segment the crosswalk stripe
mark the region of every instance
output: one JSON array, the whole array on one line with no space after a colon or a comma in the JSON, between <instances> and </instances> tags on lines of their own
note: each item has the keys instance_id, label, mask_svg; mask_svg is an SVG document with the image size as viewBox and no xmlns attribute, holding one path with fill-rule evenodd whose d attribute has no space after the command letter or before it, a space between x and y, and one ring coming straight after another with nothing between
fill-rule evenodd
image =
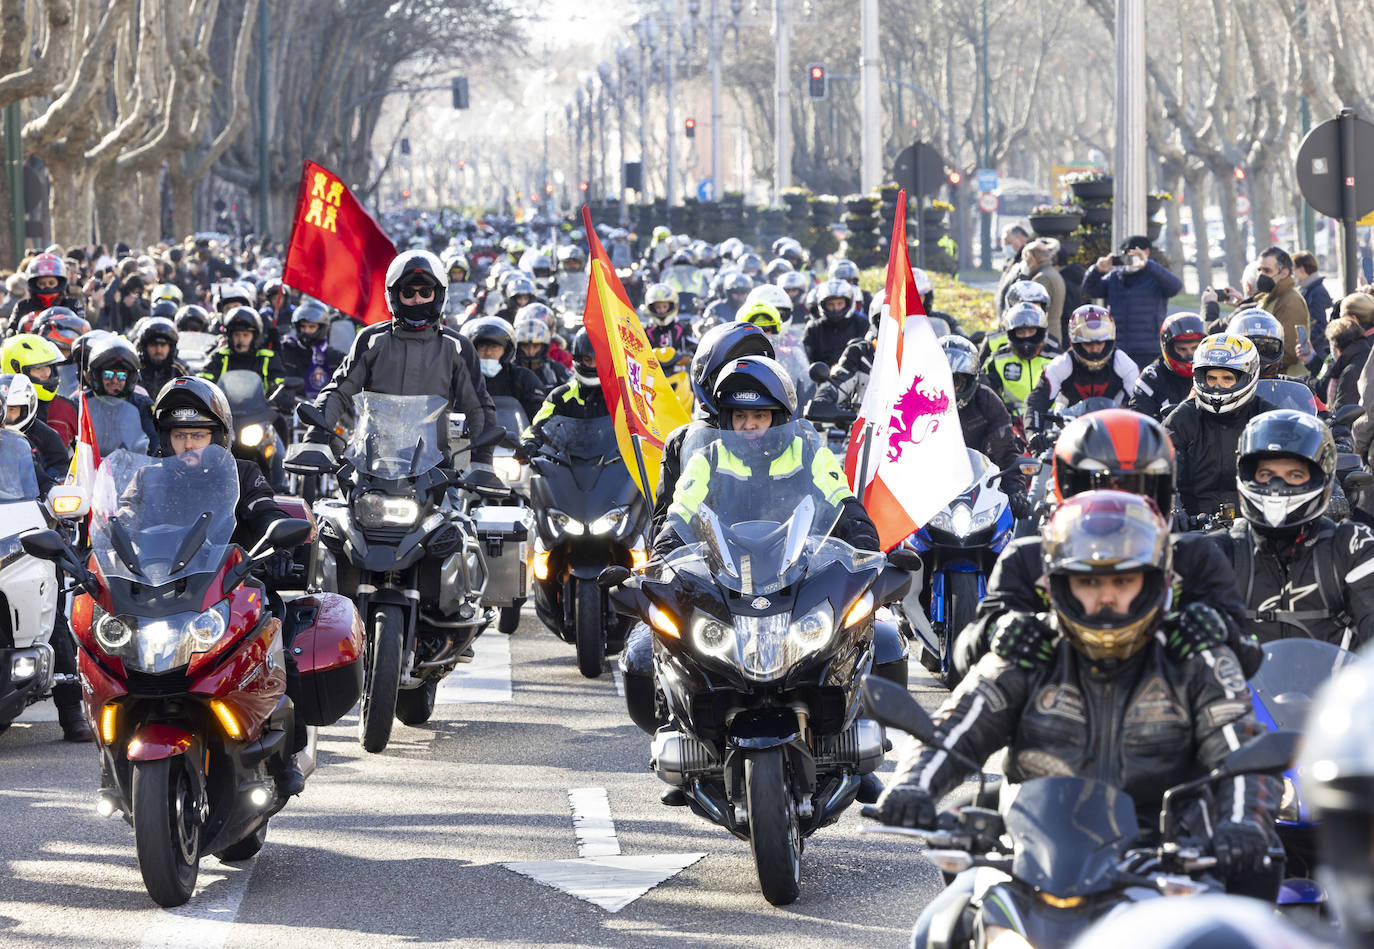
<instances>
[{"instance_id":1,"label":"crosswalk stripe","mask_svg":"<svg viewBox=\"0 0 1374 949\"><path fill-rule=\"evenodd\" d=\"M470 663L460 664L455 671L441 682L436 695L436 705L467 703L512 702L511 636L486 633L473 644L475 659Z\"/></svg>"}]
</instances>

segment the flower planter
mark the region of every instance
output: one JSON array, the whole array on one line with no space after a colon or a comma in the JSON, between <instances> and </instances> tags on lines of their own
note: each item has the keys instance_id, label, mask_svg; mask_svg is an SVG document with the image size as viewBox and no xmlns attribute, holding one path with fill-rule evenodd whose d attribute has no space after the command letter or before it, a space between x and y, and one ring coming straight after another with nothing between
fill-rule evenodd
<instances>
[{"instance_id":1,"label":"flower planter","mask_svg":"<svg viewBox=\"0 0 1374 949\"><path fill-rule=\"evenodd\" d=\"M943 227L945 223L946 213L943 209L931 209L927 208L922 211L922 224L929 227Z\"/></svg>"},{"instance_id":2,"label":"flower planter","mask_svg":"<svg viewBox=\"0 0 1374 949\"><path fill-rule=\"evenodd\" d=\"M1036 234L1053 236L1066 235L1072 232L1079 226L1081 219L1080 215L1060 214L1054 215L1032 215L1029 219L1032 228Z\"/></svg>"},{"instance_id":3,"label":"flower planter","mask_svg":"<svg viewBox=\"0 0 1374 949\"><path fill-rule=\"evenodd\" d=\"M1147 235L1152 243L1158 241L1162 232L1164 222L1154 220L1147 222Z\"/></svg>"},{"instance_id":4,"label":"flower planter","mask_svg":"<svg viewBox=\"0 0 1374 949\"><path fill-rule=\"evenodd\" d=\"M1080 201L1090 201L1111 198L1114 192L1114 181L1110 175L1105 178L1074 183L1070 186L1076 198Z\"/></svg>"},{"instance_id":5,"label":"flower planter","mask_svg":"<svg viewBox=\"0 0 1374 949\"><path fill-rule=\"evenodd\" d=\"M1164 203L1164 199L1155 197L1147 197L1146 205L1147 211L1147 217L1154 217L1163 207Z\"/></svg>"},{"instance_id":6,"label":"flower planter","mask_svg":"<svg viewBox=\"0 0 1374 949\"><path fill-rule=\"evenodd\" d=\"M1111 204L1091 206L1084 209L1083 223L1091 226L1098 225L1110 225L1112 221L1113 209Z\"/></svg>"},{"instance_id":7,"label":"flower planter","mask_svg":"<svg viewBox=\"0 0 1374 949\"><path fill-rule=\"evenodd\" d=\"M846 198L843 203L849 212L857 214L871 214L874 210L876 206L876 202L866 197Z\"/></svg>"}]
</instances>

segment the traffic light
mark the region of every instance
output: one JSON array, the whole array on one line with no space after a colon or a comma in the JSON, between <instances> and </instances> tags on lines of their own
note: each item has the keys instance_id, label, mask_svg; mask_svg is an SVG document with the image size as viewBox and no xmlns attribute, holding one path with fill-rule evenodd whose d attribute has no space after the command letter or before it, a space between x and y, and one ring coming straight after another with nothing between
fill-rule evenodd
<instances>
[{"instance_id":1,"label":"traffic light","mask_svg":"<svg viewBox=\"0 0 1374 949\"><path fill-rule=\"evenodd\" d=\"M1244 181L1246 178L1246 173L1244 169L1237 167L1234 171L1234 176L1237 181Z\"/></svg>"},{"instance_id":2,"label":"traffic light","mask_svg":"<svg viewBox=\"0 0 1374 949\"><path fill-rule=\"evenodd\" d=\"M469 108L469 98L468 81L466 77L454 77L452 80L452 100L454 109L465 109Z\"/></svg>"},{"instance_id":3,"label":"traffic light","mask_svg":"<svg viewBox=\"0 0 1374 949\"><path fill-rule=\"evenodd\" d=\"M554 191L554 186L550 183L546 183L544 190L546 195L552 195Z\"/></svg>"},{"instance_id":4,"label":"traffic light","mask_svg":"<svg viewBox=\"0 0 1374 949\"><path fill-rule=\"evenodd\" d=\"M584 180L579 183L579 187L582 192L588 192L588 182Z\"/></svg>"},{"instance_id":5,"label":"traffic light","mask_svg":"<svg viewBox=\"0 0 1374 949\"><path fill-rule=\"evenodd\" d=\"M827 94L827 83L825 66L821 64L811 64L808 68L808 94L810 98L818 100L825 99Z\"/></svg>"},{"instance_id":6,"label":"traffic light","mask_svg":"<svg viewBox=\"0 0 1374 949\"><path fill-rule=\"evenodd\" d=\"M956 170L951 170L947 177L950 185L958 187L962 180L962 176L960 172Z\"/></svg>"},{"instance_id":7,"label":"traffic light","mask_svg":"<svg viewBox=\"0 0 1374 949\"><path fill-rule=\"evenodd\" d=\"M695 119L690 117L685 120L685 134L687 138L691 139L695 137L696 124Z\"/></svg>"}]
</instances>

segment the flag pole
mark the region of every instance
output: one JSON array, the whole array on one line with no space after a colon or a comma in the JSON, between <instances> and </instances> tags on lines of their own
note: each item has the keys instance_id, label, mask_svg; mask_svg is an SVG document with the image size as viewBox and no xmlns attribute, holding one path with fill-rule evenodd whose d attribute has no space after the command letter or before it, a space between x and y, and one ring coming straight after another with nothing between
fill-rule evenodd
<instances>
[{"instance_id":1,"label":"flag pole","mask_svg":"<svg viewBox=\"0 0 1374 949\"><path fill-rule=\"evenodd\" d=\"M858 468L859 476L856 480L858 484L862 486L864 494L867 494L870 483L868 475L868 465L871 449L871 442L873 434L873 422L865 425L863 443ZM865 500L861 496L860 503Z\"/></svg>"},{"instance_id":2,"label":"flag pole","mask_svg":"<svg viewBox=\"0 0 1374 949\"><path fill-rule=\"evenodd\" d=\"M648 502L651 509L656 505L656 493L653 489L648 479L640 441L642 436L638 434L632 434L631 439L635 460L639 474L643 493Z\"/></svg>"}]
</instances>

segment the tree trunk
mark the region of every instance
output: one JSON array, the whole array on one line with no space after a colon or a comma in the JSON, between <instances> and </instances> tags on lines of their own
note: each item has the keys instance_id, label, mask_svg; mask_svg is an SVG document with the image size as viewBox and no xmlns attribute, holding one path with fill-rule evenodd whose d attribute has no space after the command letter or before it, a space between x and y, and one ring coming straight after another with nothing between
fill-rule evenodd
<instances>
[{"instance_id":1,"label":"tree trunk","mask_svg":"<svg viewBox=\"0 0 1374 949\"><path fill-rule=\"evenodd\" d=\"M1193 231L1195 239L1195 257L1194 264L1198 275L1199 291L1212 285L1213 276L1206 218L1205 216L1207 175L1205 170L1199 169L1190 173L1185 170L1184 177L1187 201L1191 214Z\"/></svg>"},{"instance_id":2,"label":"tree trunk","mask_svg":"<svg viewBox=\"0 0 1374 949\"><path fill-rule=\"evenodd\" d=\"M1174 200L1165 202L1164 208L1166 223L1166 251L1181 279L1186 264L1181 237L1180 199L1182 194L1183 182L1176 165L1166 164L1162 176L1162 189L1174 195Z\"/></svg>"},{"instance_id":3,"label":"tree trunk","mask_svg":"<svg viewBox=\"0 0 1374 949\"><path fill-rule=\"evenodd\" d=\"M1273 243L1270 228L1270 223L1273 217L1271 177L1267 168L1261 167L1253 169L1249 179L1251 208L1250 218L1256 256ZM1291 253L1297 250L1296 245L1288 249ZM1295 241L1299 239L1295 234Z\"/></svg>"},{"instance_id":4,"label":"tree trunk","mask_svg":"<svg viewBox=\"0 0 1374 949\"><path fill-rule=\"evenodd\" d=\"M194 219L195 183L182 171L180 159L174 159L169 165L168 171L170 188L172 197L172 236L174 240L182 239L194 231Z\"/></svg>"},{"instance_id":5,"label":"tree trunk","mask_svg":"<svg viewBox=\"0 0 1374 949\"><path fill-rule=\"evenodd\" d=\"M94 207L94 171L79 153L73 159L51 155L44 161L53 184L49 193L49 208L53 241L67 247L83 245L92 242Z\"/></svg>"},{"instance_id":6,"label":"tree trunk","mask_svg":"<svg viewBox=\"0 0 1374 949\"><path fill-rule=\"evenodd\" d=\"M1218 194L1218 200L1226 245L1226 270L1227 278L1231 286L1239 286L1245 263L1242 229L1236 215L1236 181L1233 167L1226 165L1214 168Z\"/></svg>"}]
</instances>

